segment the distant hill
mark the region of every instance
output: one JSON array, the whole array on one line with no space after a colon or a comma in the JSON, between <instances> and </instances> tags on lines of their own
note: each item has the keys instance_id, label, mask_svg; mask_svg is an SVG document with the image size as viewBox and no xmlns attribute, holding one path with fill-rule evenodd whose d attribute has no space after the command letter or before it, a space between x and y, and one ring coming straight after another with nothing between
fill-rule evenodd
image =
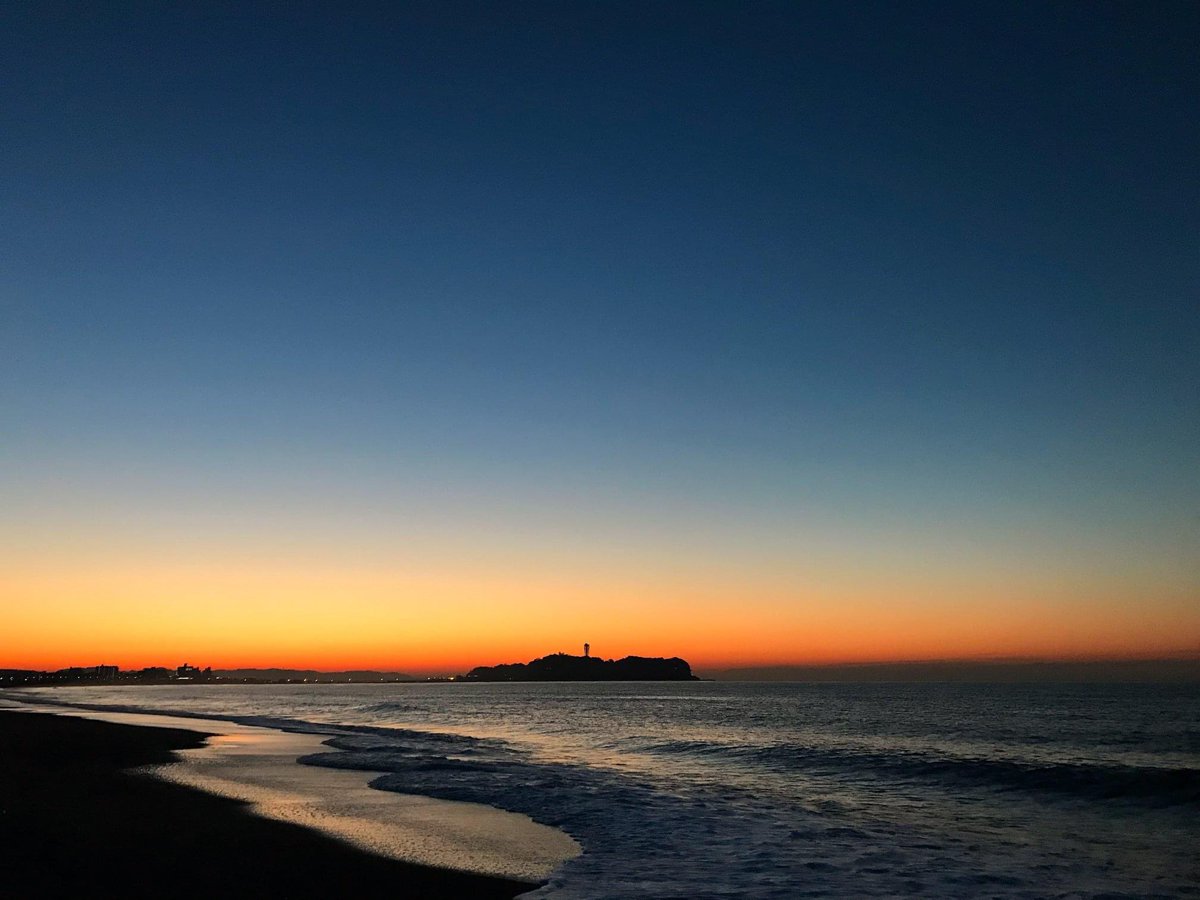
<instances>
[{"instance_id":1,"label":"distant hill","mask_svg":"<svg viewBox=\"0 0 1200 900\"><path fill-rule=\"evenodd\" d=\"M212 677L233 680L254 680L268 682L286 681L353 682L416 681L421 680L407 673L367 670L325 671L267 668L269 669L247 669L213 670Z\"/></svg>"},{"instance_id":2,"label":"distant hill","mask_svg":"<svg viewBox=\"0 0 1200 900\"><path fill-rule=\"evenodd\" d=\"M462 680L488 682L568 681L678 681L697 680L686 661L677 657L668 659L630 656L619 660L603 660L596 657L571 655L560 653L533 660L529 662L476 667L464 676Z\"/></svg>"}]
</instances>

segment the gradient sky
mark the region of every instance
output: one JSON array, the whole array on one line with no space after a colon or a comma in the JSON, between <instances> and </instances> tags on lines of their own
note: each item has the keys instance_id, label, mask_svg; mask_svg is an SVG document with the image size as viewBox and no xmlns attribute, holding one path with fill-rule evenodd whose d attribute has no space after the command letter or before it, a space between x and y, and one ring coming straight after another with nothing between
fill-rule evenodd
<instances>
[{"instance_id":1,"label":"gradient sky","mask_svg":"<svg viewBox=\"0 0 1200 900\"><path fill-rule=\"evenodd\" d=\"M3 4L0 13L0 666L41 668L80 663L347 666L443 672L591 644L601 656L682 654L698 666L1010 656L1149 656L1200 650L1200 10L1198 4L447 3L414 4Z\"/></svg>"}]
</instances>

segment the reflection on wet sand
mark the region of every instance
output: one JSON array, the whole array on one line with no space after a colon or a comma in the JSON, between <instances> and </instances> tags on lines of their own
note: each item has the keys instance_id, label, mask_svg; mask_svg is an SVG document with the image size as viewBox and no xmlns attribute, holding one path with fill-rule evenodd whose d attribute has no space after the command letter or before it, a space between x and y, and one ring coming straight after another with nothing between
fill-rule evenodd
<instances>
[{"instance_id":1,"label":"reflection on wet sand","mask_svg":"<svg viewBox=\"0 0 1200 900\"><path fill-rule=\"evenodd\" d=\"M447 801L368 788L371 773L296 764L297 757L327 751L326 735L291 733L217 720L116 712L82 711L48 706L45 711L128 724L189 729L213 734L203 747L175 752L180 761L143 770L155 777L249 803L258 815L310 827L379 855L437 867L484 873L535 882L545 879L561 862L579 854L579 845L563 832L534 822L527 817L478 804Z\"/></svg>"}]
</instances>

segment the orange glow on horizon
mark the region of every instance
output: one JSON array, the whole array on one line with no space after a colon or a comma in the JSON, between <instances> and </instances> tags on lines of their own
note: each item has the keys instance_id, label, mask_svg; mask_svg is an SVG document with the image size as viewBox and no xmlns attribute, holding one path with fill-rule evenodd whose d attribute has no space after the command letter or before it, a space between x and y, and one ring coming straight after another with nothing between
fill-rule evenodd
<instances>
[{"instance_id":1,"label":"orange glow on horizon","mask_svg":"<svg viewBox=\"0 0 1200 900\"><path fill-rule=\"evenodd\" d=\"M127 567L11 572L0 590L0 668L50 669L105 662L127 668L188 663L219 668L379 669L421 674L455 674L476 665L525 660L557 651L579 653L585 639L601 657L681 655L698 670L753 666L1014 658L1144 658L1175 655L1200 648L1200 614L1185 590L1161 585L1155 598L1156 616L1146 616L1128 590L1073 584L1042 588L957 582L876 584L869 580L805 587L778 578L755 584L713 581L700 586L666 578L577 579L498 572L455 573L328 569L176 566L152 569Z\"/></svg>"}]
</instances>

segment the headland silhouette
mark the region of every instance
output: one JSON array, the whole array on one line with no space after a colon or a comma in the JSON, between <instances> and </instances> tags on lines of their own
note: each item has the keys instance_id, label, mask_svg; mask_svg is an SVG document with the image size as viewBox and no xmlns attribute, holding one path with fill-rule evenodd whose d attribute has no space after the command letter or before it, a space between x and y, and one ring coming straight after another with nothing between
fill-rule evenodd
<instances>
[{"instance_id":1,"label":"headland silhouette","mask_svg":"<svg viewBox=\"0 0 1200 900\"><path fill-rule=\"evenodd\" d=\"M606 660L591 656L589 647L585 644L585 653L582 657L559 652L527 662L476 667L458 680L484 682L574 681L682 681L699 680L692 672L688 662L678 657L666 658L653 658L630 656L616 660Z\"/></svg>"}]
</instances>

